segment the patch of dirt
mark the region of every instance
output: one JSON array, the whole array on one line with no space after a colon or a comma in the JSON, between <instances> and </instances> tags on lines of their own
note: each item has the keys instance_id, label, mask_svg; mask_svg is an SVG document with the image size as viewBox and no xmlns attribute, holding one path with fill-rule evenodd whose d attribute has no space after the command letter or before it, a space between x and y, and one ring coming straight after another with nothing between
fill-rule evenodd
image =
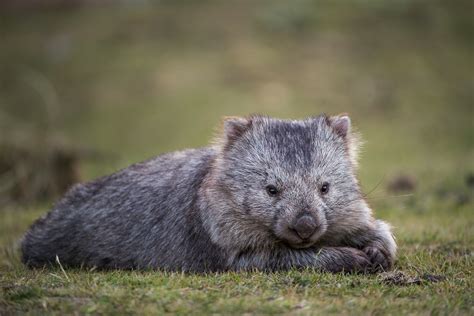
<instances>
[{"instance_id":1,"label":"patch of dirt","mask_svg":"<svg viewBox=\"0 0 474 316\"><path fill-rule=\"evenodd\" d=\"M426 273L418 276L410 276L400 271L395 271L393 272L386 272L381 275L381 282L388 285L404 286L415 285L420 285L428 283L434 283L446 280L445 276Z\"/></svg>"},{"instance_id":2,"label":"patch of dirt","mask_svg":"<svg viewBox=\"0 0 474 316\"><path fill-rule=\"evenodd\" d=\"M474 188L474 173L468 173L465 178L465 182L468 187L470 188Z\"/></svg>"},{"instance_id":3,"label":"patch of dirt","mask_svg":"<svg viewBox=\"0 0 474 316\"><path fill-rule=\"evenodd\" d=\"M414 176L405 174L400 174L398 175L393 177L388 183L387 188L388 192L395 193L407 193L415 191L417 184L416 178Z\"/></svg>"}]
</instances>

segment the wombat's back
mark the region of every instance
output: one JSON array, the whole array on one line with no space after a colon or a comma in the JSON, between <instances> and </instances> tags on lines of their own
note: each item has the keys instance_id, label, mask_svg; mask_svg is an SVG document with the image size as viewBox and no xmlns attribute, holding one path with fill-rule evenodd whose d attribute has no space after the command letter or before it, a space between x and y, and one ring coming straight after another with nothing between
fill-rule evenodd
<instances>
[{"instance_id":1,"label":"wombat's back","mask_svg":"<svg viewBox=\"0 0 474 316\"><path fill-rule=\"evenodd\" d=\"M31 266L41 266L54 262L57 255L62 265L73 266L95 266L101 268L153 268L189 270L194 271L206 268L217 270L222 268L222 259L215 255L222 252L216 250L202 226L196 203L198 189L214 158L215 150L207 148L166 154L145 162L133 165L116 173L85 184L80 184L72 188L49 214L35 222L22 241L23 262Z\"/></svg>"}]
</instances>

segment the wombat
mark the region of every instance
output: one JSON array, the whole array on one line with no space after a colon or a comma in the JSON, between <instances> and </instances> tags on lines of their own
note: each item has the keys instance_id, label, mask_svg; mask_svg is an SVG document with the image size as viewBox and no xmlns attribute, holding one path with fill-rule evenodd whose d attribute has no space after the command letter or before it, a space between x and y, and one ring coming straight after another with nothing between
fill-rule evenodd
<instances>
[{"instance_id":1,"label":"wombat","mask_svg":"<svg viewBox=\"0 0 474 316\"><path fill-rule=\"evenodd\" d=\"M269 271L304 268L333 272L374 272L391 269L396 253L396 244L388 224L373 218L372 212L365 200L355 175L357 167L358 137L351 129L350 117L343 114L338 116L321 115L303 120L283 120L260 116L224 119L223 133L214 144L208 147L165 154L91 182L74 186L48 214L34 223L22 240L22 260L27 266L38 267L55 263L57 257L63 266L76 267L94 267L102 269L151 269L192 272L213 272L233 270L260 270Z\"/></svg>"}]
</instances>

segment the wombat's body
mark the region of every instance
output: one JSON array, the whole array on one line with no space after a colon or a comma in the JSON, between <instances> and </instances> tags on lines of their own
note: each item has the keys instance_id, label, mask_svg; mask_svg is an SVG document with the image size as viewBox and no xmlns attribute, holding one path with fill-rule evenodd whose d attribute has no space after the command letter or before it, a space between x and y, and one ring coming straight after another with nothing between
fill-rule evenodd
<instances>
[{"instance_id":1,"label":"wombat's body","mask_svg":"<svg viewBox=\"0 0 474 316\"><path fill-rule=\"evenodd\" d=\"M208 148L166 154L145 162L133 165L112 175L72 188L50 213L36 222L27 233L22 242L23 261L28 265L36 267L56 262L56 255L63 265L105 268L140 269L148 268L196 272L250 269L275 270L308 267L326 271L372 271L391 268L395 256L396 246L387 224L373 219L371 211L362 197L354 174L356 165L356 146L354 137L350 132L350 122L347 116L332 117L321 116L302 121L288 121L259 117L225 120L224 135L219 144Z\"/></svg>"}]
</instances>

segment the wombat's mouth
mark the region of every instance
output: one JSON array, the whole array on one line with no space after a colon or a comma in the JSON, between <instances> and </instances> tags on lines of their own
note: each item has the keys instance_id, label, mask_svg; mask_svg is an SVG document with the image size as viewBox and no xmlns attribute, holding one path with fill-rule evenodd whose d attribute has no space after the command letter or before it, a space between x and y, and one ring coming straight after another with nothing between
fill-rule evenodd
<instances>
[{"instance_id":1,"label":"wombat's mouth","mask_svg":"<svg viewBox=\"0 0 474 316\"><path fill-rule=\"evenodd\" d=\"M300 249L308 248L312 246L318 242L324 233L324 231L318 231L308 238L304 239L300 238L297 234L295 234L289 230L284 234L279 236L277 236L279 240L291 248Z\"/></svg>"},{"instance_id":2,"label":"wombat's mouth","mask_svg":"<svg viewBox=\"0 0 474 316\"><path fill-rule=\"evenodd\" d=\"M293 229L287 226L283 228L283 227L276 231L275 232L276 237L282 242L286 245L291 248L300 249L308 248L312 246L317 243L326 232L326 225L321 225L310 235L303 238Z\"/></svg>"},{"instance_id":3,"label":"wombat's mouth","mask_svg":"<svg viewBox=\"0 0 474 316\"><path fill-rule=\"evenodd\" d=\"M296 249L304 249L313 247L317 245L319 245L319 243L321 239L322 238L318 237L317 238L309 240L302 240L298 242L293 240L284 239L280 239L280 240L283 244L289 248Z\"/></svg>"}]
</instances>

